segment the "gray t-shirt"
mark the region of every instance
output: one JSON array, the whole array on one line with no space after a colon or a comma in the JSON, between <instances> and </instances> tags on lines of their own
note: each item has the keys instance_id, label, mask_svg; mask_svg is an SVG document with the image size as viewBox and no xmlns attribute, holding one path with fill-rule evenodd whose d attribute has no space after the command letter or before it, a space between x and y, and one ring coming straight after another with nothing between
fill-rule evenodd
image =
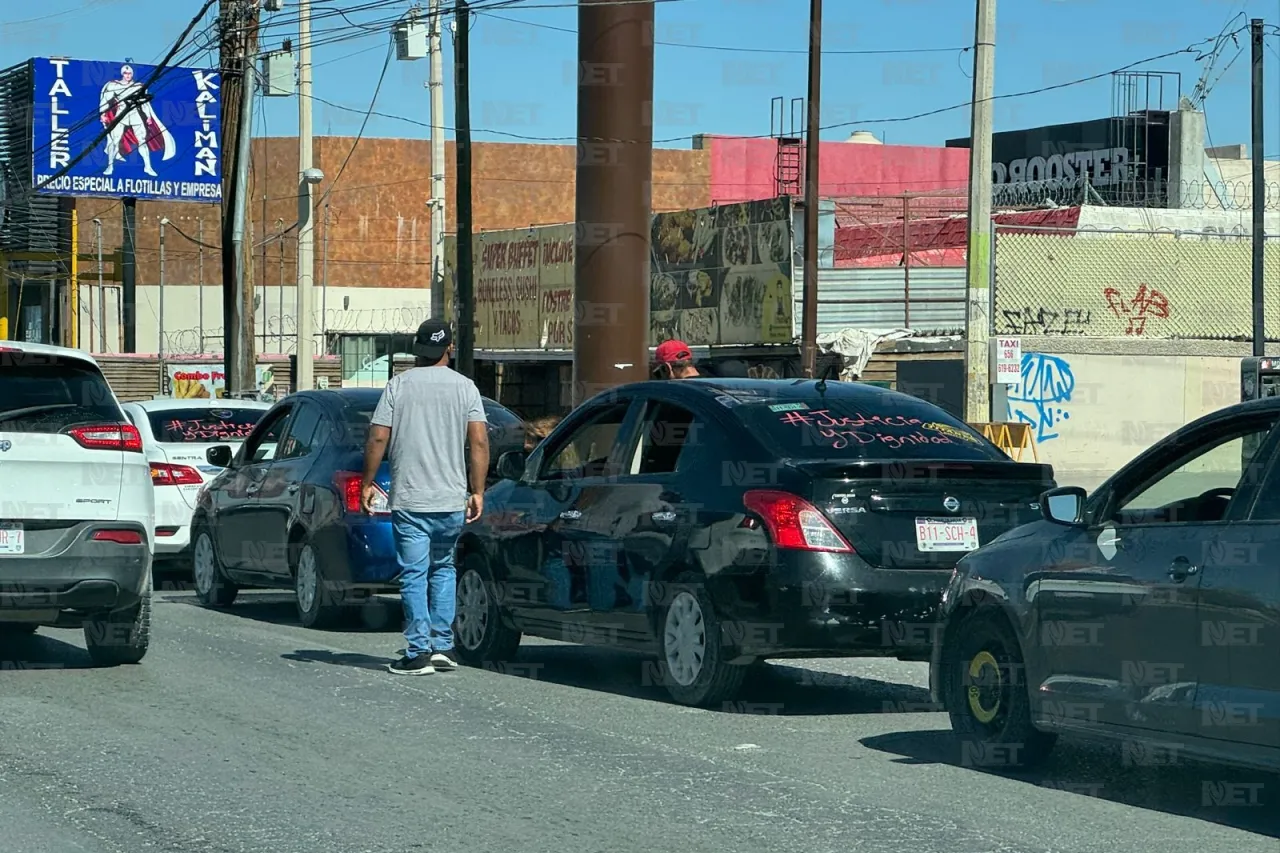
<instances>
[{"instance_id":1,"label":"gray t-shirt","mask_svg":"<svg viewBox=\"0 0 1280 853\"><path fill-rule=\"evenodd\" d=\"M426 512L455 512L464 510L469 491L466 467L466 437L469 422L487 423L481 395L471 380L446 367L416 367L389 380L371 420L374 425L389 427L391 431L388 449L391 476L390 510L395 511Z\"/></svg>"}]
</instances>

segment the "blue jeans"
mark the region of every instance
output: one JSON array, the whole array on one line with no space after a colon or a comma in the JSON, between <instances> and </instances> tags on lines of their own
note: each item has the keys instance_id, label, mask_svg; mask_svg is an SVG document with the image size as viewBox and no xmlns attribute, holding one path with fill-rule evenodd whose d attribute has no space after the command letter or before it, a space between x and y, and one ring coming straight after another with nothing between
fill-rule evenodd
<instances>
[{"instance_id":1,"label":"blue jeans","mask_svg":"<svg viewBox=\"0 0 1280 853\"><path fill-rule=\"evenodd\" d=\"M399 579L404 618L404 633L409 657L450 650L454 647L452 627L456 609L456 582L455 549L466 519L463 512L424 513L395 510L392 514L393 534L400 572Z\"/></svg>"}]
</instances>

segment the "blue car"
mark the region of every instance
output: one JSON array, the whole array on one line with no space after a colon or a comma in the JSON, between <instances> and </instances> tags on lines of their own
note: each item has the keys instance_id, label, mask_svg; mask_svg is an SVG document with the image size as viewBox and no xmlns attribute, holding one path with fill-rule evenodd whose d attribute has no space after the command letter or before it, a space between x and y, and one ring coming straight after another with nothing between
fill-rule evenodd
<instances>
[{"instance_id":1,"label":"blue car","mask_svg":"<svg viewBox=\"0 0 1280 853\"><path fill-rule=\"evenodd\" d=\"M362 512L360 487L365 439L382 389L305 391L285 397L267 412L237 450L222 444L206 450L209 463L224 469L199 492L192 522L192 572L198 598L205 607L231 607L241 588L294 588L300 622L307 627L333 627L375 594L396 590L397 565L392 539L387 496L390 486L389 466L385 460L374 482L381 491L381 502L372 516ZM523 449L524 433L522 419L494 401L485 398L493 466L504 451Z\"/></svg>"}]
</instances>

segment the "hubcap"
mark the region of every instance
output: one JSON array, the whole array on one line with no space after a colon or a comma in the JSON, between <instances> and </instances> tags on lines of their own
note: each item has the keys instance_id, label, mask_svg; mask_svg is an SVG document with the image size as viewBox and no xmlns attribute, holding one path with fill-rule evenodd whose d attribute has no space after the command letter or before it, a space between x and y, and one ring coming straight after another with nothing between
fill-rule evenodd
<instances>
[{"instance_id":1,"label":"hubcap","mask_svg":"<svg viewBox=\"0 0 1280 853\"><path fill-rule=\"evenodd\" d=\"M465 648L472 650L477 649L483 642L486 635L489 617L490 601L483 579L478 572L472 569L464 572L458 583L456 617L456 631L458 639Z\"/></svg>"},{"instance_id":2,"label":"hubcap","mask_svg":"<svg viewBox=\"0 0 1280 853\"><path fill-rule=\"evenodd\" d=\"M990 652L982 651L973 657L968 667L969 685L967 691L968 704L973 717L983 724L989 724L995 720L1001 709L1001 697L1003 689L1003 680L998 662Z\"/></svg>"},{"instance_id":3,"label":"hubcap","mask_svg":"<svg viewBox=\"0 0 1280 853\"><path fill-rule=\"evenodd\" d=\"M193 559L193 573L197 591L203 594L207 594L213 589L216 570L212 544L208 534L203 532L198 535L195 545Z\"/></svg>"},{"instance_id":4,"label":"hubcap","mask_svg":"<svg viewBox=\"0 0 1280 853\"><path fill-rule=\"evenodd\" d=\"M315 554L311 546L304 546L299 555L296 584L296 591L299 608L304 612L310 612L314 606L317 594L318 576Z\"/></svg>"},{"instance_id":5,"label":"hubcap","mask_svg":"<svg viewBox=\"0 0 1280 853\"><path fill-rule=\"evenodd\" d=\"M707 641L703 613L696 597L689 592L681 591L674 596L668 608L664 628L664 651L668 671L677 684L687 687L695 682L701 671L706 651Z\"/></svg>"}]
</instances>

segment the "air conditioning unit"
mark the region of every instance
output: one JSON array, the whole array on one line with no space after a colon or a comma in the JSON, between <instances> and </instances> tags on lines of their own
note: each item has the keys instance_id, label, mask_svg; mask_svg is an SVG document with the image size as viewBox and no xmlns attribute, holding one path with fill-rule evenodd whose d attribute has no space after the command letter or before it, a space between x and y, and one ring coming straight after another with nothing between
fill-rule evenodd
<instances>
[{"instance_id":1,"label":"air conditioning unit","mask_svg":"<svg viewBox=\"0 0 1280 853\"><path fill-rule=\"evenodd\" d=\"M284 0L263 0L262 5L262 10L269 12L275 12L282 11L284 7Z\"/></svg>"},{"instance_id":2,"label":"air conditioning unit","mask_svg":"<svg viewBox=\"0 0 1280 853\"><path fill-rule=\"evenodd\" d=\"M407 18L397 23L394 28L394 36L398 60L415 60L427 58L429 54L428 27L426 23L415 18Z\"/></svg>"},{"instance_id":3,"label":"air conditioning unit","mask_svg":"<svg viewBox=\"0 0 1280 853\"><path fill-rule=\"evenodd\" d=\"M262 95L269 97L282 97L294 95L295 90L296 60L291 52L281 50L267 53L262 57Z\"/></svg>"}]
</instances>

